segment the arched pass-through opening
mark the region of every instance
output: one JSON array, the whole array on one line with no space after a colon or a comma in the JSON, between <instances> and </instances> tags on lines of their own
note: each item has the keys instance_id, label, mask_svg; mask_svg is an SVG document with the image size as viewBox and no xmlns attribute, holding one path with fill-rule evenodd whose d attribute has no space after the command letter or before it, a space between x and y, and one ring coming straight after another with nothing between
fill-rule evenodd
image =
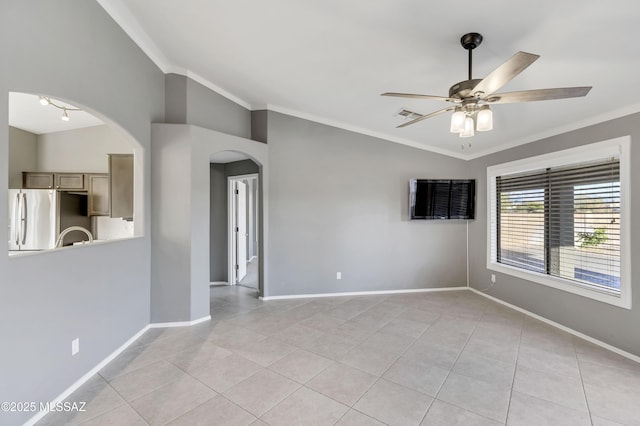
<instances>
[{"instance_id":1,"label":"arched pass-through opening","mask_svg":"<svg viewBox=\"0 0 640 426\"><path fill-rule=\"evenodd\" d=\"M210 157L210 280L212 285L239 285L257 290L259 294L263 294L264 288L262 278L264 259L262 255L261 244L263 240L263 230L261 219L263 217L262 168L260 164L247 154L237 151L220 151Z\"/></svg>"},{"instance_id":2,"label":"arched pass-through opening","mask_svg":"<svg viewBox=\"0 0 640 426\"><path fill-rule=\"evenodd\" d=\"M141 236L144 232L143 196L143 150L142 145L111 120L92 109L68 99L41 94L9 92L8 175L9 255L39 252L60 247Z\"/></svg>"}]
</instances>

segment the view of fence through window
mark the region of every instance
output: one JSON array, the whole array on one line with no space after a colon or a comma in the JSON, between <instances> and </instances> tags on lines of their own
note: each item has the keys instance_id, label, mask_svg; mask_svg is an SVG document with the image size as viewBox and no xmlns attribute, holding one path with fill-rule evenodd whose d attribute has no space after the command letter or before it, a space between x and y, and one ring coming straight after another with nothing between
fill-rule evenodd
<instances>
[{"instance_id":1,"label":"view of fence through window","mask_svg":"<svg viewBox=\"0 0 640 426\"><path fill-rule=\"evenodd\" d=\"M594 179L592 174L582 181L564 170L560 179L552 177L548 169L532 175L498 178L497 195L498 209L498 245L497 260L502 264L562 278L615 292L620 291L620 190L619 175L615 174L615 179L604 179L601 173Z\"/></svg>"}]
</instances>

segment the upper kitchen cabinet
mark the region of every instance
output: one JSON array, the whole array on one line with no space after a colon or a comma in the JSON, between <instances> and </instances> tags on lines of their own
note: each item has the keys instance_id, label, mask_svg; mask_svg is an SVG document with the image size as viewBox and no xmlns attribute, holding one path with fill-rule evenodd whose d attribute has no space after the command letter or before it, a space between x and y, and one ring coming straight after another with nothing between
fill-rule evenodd
<instances>
[{"instance_id":1,"label":"upper kitchen cabinet","mask_svg":"<svg viewBox=\"0 0 640 426\"><path fill-rule=\"evenodd\" d=\"M59 173L37 172L23 172L23 183L22 187L25 189L47 189L70 190L85 190L85 175L82 173Z\"/></svg>"},{"instance_id":2,"label":"upper kitchen cabinet","mask_svg":"<svg viewBox=\"0 0 640 426\"><path fill-rule=\"evenodd\" d=\"M110 216L109 199L109 175L105 173L103 174L88 174L86 175L88 195L88 216Z\"/></svg>"},{"instance_id":3,"label":"upper kitchen cabinet","mask_svg":"<svg viewBox=\"0 0 640 426\"><path fill-rule=\"evenodd\" d=\"M110 216L113 218L123 218L129 220L133 219L134 191L134 159L132 154L109 154L109 186Z\"/></svg>"},{"instance_id":4,"label":"upper kitchen cabinet","mask_svg":"<svg viewBox=\"0 0 640 426\"><path fill-rule=\"evenodd\" d=\"M22 188L27 189L53 189L54 185L54 177L53 173L27 172L23 172L23 181Z\"/></svg>"},{"instance_id":5,"label":"upper kitchen cabinet","mask_svg":"<svg viewBox=\"0 0 640 426\"><path fill-rule=\"evenodd\" d=\"M56 189L65 190L81 190L85 189L85 175L81 173L54 173L54 183Z\"/></svg>"}]
</instances>

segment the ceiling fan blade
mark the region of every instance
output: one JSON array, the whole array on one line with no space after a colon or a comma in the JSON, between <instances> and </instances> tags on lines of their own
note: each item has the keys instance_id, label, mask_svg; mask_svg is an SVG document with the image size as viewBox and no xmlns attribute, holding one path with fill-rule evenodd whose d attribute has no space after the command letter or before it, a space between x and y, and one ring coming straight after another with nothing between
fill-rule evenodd
<instances>
[{"instance_id":1,"label":"ceiling fan blade","mask_svg":"<svg viewBox=\"0 0 640 426\"><path fill-rule=\"evenodd\" d=\"M487 100L493 104L527 102L560 99L579 97L586 96L592 87L569 87L567 88L562 88L542 89L522 91L502 93L489 96Z\"/></svg>"},{"instance_id":2,"label":"ceiling fan blade","mask_svg":"<svg viewBox=\"0 0 640 426\"><path fill-rule=\"evenodd\" d=\"M396 127L396 128L400 128L408 126L414 124L418 122L432 117L455 109L456 108L452 106L452 107L445 108L422 116L415 119L402 124Z\"/></svg>"},{"instance_id":3,"label":"ceiling fan blade","mask_svg":"<svg viewBox=\"0 0 640 426\"><path fill-rule=\"evenodd\" d=\"M492 72L475 86L471 92L473 94L478 92L482 92L484 97L492 94L510 81L540 57L541 56L529 53L520 51L515 54Z\"/></svg>"},{"instance_id":4,"label":"ceiling fan blade","mask_svg":"<svg viewBox=\"0 0 640 426\"><path fill-rule=\"evenodd\" d=\"M405 93L399 93L388 92L381 94L381 96L400 97L406 98L421 99L427 99L443 101L455 101L452 99L447 97L428 95L415 94Z\"/></svg>"}]
</instances>

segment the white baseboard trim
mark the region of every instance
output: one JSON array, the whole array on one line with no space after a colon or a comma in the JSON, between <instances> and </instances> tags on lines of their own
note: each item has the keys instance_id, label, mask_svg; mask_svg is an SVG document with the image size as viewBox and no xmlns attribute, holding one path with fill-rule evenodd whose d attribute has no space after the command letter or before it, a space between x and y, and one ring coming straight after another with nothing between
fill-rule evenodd
<instances>
[{"instance_id":1,"label":"white baseboard trim","mask_svg":"<svg viewBox=\"0 0 640 426\"><path fill-rule=\"evenodd\" d=\"M601 341L558 323L519 307L487 294L469 286L469 289L475 293L526 315L566 332L622 356L636 362L640 363L640 357Z\"/></svg>"},{"instance_id":2,"label":"white baseboard trim","mask_svg":"<svg viewBox=\"0 0 640 426\"><path fill-rule=\"evenodd\" d=\"M96 374L119 355L141 336L151 327L147 325L133 336L126 342L108 356L59 395L55 399L51 401L50 406L53 406L64 401L69 396ZM49 412L45 411L40 411L28 420L23 426L33 426Z\"/></svg>"},{"instance_id":3,"label":"white baseboard trim","mask_svg":"<svg viewBox=\"0 0 640 426\"><path fill-rule=\"evenodd\" d=\"M229 285L228 282L224 281L216 281L214 282L210 282L210 286L225 286Z\"/></svg>"},{"instance_id":4,"label":"white baseboard trim","mask_svg":"<svg viewBox=\"0 0 640 426\"><path fill-rule=\"evenodd\" d=\"M190 326L198 324L207 321L211 319L210 315L203 317L196 320L191 321L175 322L157 323L153 323L149 324L149 328L158 328L179 327Z\"/></svg>"},{"instance_id":5,"label":"white baseboard trim","mask_svg":"<svg viewBox=\"0 0 640 426\"><path fill-rule=\"evenodd\" d=\"M264 301L293 299L314 298L332 297L355 296L377 295L390 294L416 293L429 292L456 291L467 290L467 287L451 287L447 288L434 288L412 289L389 290L373 291L351 292L328 293L310 294L287 295L279 296L260 296L259 299Z\"/></svg>"},{"instance_id":6,"label":"white baseboard trim","mask_svg":"<svg viewBox=\"0 0 640 426\"><path fill-rule=\"evenodd\" d=\"M210 320L211 315L192 321L160 323L153 323L146 326L138 332L127 341L69 387L54 399L50 402L52 406L64 400L119 355L148 330L152 328L162 328L171 327L192 326ZM40 411L26 422L23 426L33 426L49 412L44 411Z\"/></svg>"}]
</instances>

